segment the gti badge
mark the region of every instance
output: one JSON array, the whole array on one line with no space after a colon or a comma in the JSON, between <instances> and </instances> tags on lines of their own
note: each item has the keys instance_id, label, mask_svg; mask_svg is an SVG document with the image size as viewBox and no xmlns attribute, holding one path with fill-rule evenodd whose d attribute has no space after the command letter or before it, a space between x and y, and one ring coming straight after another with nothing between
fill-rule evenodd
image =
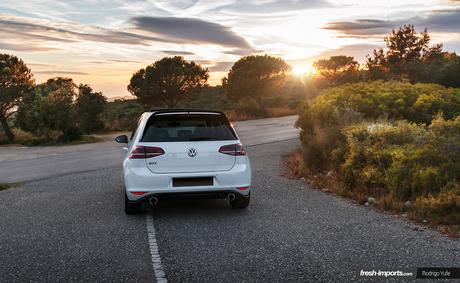
<instances>
[{"instance_id":1,"label":"gti badge","mask_svg":"<svg viewBox=\"0 0 460 283\"><path fill-rule=\"evenodd\" d=\"M197 150L195 148L192 148L188 149L188 155L191 157L195 157L197 154Z\"/></svg>"}]
</instances>

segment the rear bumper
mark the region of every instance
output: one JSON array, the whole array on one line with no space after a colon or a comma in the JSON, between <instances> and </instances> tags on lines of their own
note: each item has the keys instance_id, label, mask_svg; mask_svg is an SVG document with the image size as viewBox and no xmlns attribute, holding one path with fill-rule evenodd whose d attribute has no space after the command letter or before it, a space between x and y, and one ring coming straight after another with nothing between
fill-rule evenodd
<instances>
[{"instance_id":1,"label":"rear bumper","mask_svg":"<svg viewBox=\"0 0 460 283\"><path fill-rule=\"evenodd\" d=\"M150 197L155 196L163 198L168 197L183 197L218 198L223 198L231 192L240 194L244 196L249 195L251 183L251 171L249 161L236 163L231 170L225 171L190 173L166 174L158 174L152 173L148 168L136 168L132 169L124 167L124 177L126 193L128 197L129 201L136 202L144 200ZM175 187L172 182L173 178L183 178L186 177L212 177L214 181L212 186L193 186ZM146 192L141 195L136 195L131 192ZM237 188L248 188L243 190Z\"/></svg>"},{"instance_id":2,"label":"rear bumper","mask_svg":"<svg viewBox=\"0 0 460 283\"><path fill-rule=\"evenodd\" d=\"M225 191L216 191L212 192L210 191L194 192L174 193L170 193L150 194L146 195L134 200L129 200L130 203L134 203L147 202L151 197L155 197L159 200L172 199L176 198L191 199L195 198L198 199L226 199L230 193L239 194L245 197L249 197L249 194L243 194L240 192L236 192L232 190Z\"/></svg>"}]
</instances>

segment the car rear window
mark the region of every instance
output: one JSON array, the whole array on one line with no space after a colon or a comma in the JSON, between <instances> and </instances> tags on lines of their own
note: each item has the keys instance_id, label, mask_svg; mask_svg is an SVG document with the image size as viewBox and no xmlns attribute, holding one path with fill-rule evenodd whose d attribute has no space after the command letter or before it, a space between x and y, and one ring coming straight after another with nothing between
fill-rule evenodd
<instances>
[{"instance_id":1,"label":"car rear window","mask_svg":"<svg viewBox=\"0 0 460 283\"><path fill-rule=\"evenodd\" d=\"M181 114L167 115L164 114L160 115L152 115L147 122L141 141L144 142L174 142L197 141L235 140L237 138L226 117L222 115L212 114Z\"/></svg>"}]
</instances>

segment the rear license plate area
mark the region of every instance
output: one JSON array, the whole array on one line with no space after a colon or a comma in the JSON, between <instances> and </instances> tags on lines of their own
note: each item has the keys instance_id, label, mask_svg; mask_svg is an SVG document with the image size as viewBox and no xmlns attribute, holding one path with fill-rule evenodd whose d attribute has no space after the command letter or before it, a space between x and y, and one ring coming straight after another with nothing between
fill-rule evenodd
<instances>
[{"instance_id":1,"label":"rear license plate area","mask_svg":"<svg viewBox=\"0 0 460 283\"><path fill-rule=\"evenodd\" d=\"M173 178L173 187L200 186L212 186L214 185L213 180L214 182L213 177L190 177L186 178Z\"/></svg>"}]
</instances>

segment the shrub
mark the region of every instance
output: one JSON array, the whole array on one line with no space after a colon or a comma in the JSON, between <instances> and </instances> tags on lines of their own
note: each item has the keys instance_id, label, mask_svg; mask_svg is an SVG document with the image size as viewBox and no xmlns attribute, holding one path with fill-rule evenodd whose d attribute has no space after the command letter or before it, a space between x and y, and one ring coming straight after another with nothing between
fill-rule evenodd
<instances>
[{"instance_id":1,"label":"shrub","mask_svg":"<svg viewBox=\"0 0 460 283\"><path fill-rule=\"evenodd\" d=\"M108 102L102 115L102 119L105 125L105 129L114 131L119 130L130 131L134 129L138 120L140 116L146 109L146 108L137 102L133 99L134 100L116 100L112 102Z\"/></svg>"},{"instance_id":2,"label":"shrub","mask_svg":"<svg viewBox=\"0 0 460 283\"><path fill-rule=\"evenodd\" d=\"M72 85L68 79L58 79L54 80L50 80L46 83L36 86L34 95L32 95L23 100L19 106L16 118L17 125L23 130L31 133L38 137L43 136L47 137L51 141L53 141L53 135L56 131L60 133L60 139L67 142L69 138L78 139L81 135L76 134L77 121L77 117L73 103L74 94ZM64 86L54 85L64 81Z\"/></svg>"},{"instance_id":3,"label":"shrub","mask_svg":"<svg viewBox=\"0 0 460 283\"><path fill-rule=\"evenodd\" d=\"M301 128L301 139L305 166L311 171L335 170L343 179L343 195L364 194L377 198L380 207L399 211L409 209L413 218L420 219L425 217L439 223L451 223L458 220L458 208L454 208L458 201L460 181L460 91L455 89L447 89L441 86L417 84L412 86L405 83L388 83L376 82L368 85L362 84L349 85L328 90L311 102L302 106L297 126ZM404 205L407 200L414 204L409 207Z\"/></svg>"},{"instance_id":4,"label":"shrub","mask_svg":"<svg viewBox=\"0 0 460 283\"><path fill-rule=\"evenodd\" d=\"M363 83L349 84L338 87L327 89L310 102L301 106L298 120L296 124L301 130L301 138L306 157L306 161L312 164L318 170L324 170L324 167L330 167L340 160L341 153L337 150L344 141L341 131L344 127L364 121L406 120L410 122L430 124L433 118L440 115L445 119L452 119L460 115L460 89L447 88L434 84L416 84L375 81L371 83ZM313 151L317 151L318 147L321 152L310 153ZM310 155L315 159L309 160ZM335 163L331 161L335 158Z\"/></svg>"},{"instance_id":5,"label":"shrub","mask_svg":"<svg viewBox=\"0 0 460 283\"><path fill-rule=\"evenodd\" d=\"M78 88L78 94L74 104L76 113L77 113L78 125L81 130L80 132L84 132L87 134L91 133L95 131L103 129L104 125L101 118L101 114L104 110L107 103L106 99L101 92L94 92L90 86L81 84ZM67 137L78 136L78 131L75 129L73 129L71 134L67 134Z\"/></svg>"},{"instance_id":6,"label":"shrub","mask_svg":"<svg viewBox=\"0 0 460 283\"><path fill-rule=\"evenodd\" d=\"M239 102L236 107L235 110L238 115L245 116L251 116L256 118L260 118L265 116L265 111L261 109L255 101L251 99L247 99L247 100Z\"/></svg>"}]
</instances>

